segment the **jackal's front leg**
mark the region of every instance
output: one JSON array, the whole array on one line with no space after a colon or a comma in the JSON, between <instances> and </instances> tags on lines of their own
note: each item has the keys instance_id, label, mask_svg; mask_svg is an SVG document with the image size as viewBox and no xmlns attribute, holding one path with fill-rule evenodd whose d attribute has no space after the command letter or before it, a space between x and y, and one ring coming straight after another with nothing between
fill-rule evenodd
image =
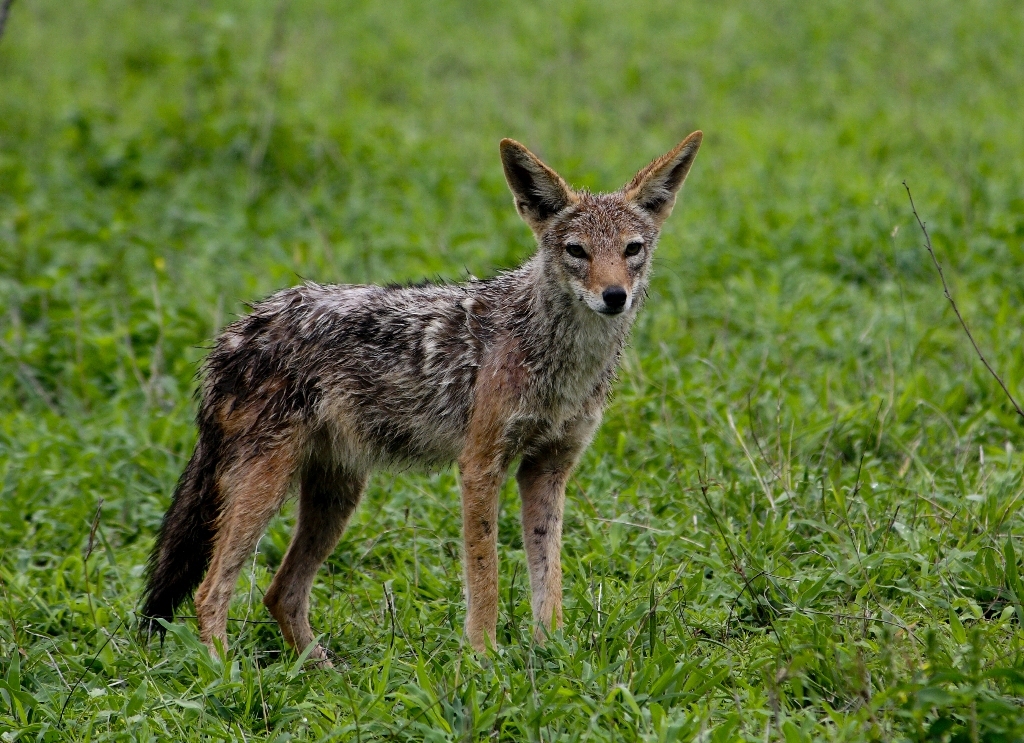
<instances>
[{"instance_id":1,"label":"jackal's front leg","mask_svg":"<svg viewBox=\"0 0 1024 743\"><path fill-rule=\"evenodd\" d=\"M471 646L478 652L485 651L488 643L493 647L496 641L498 598L497 518L499 491L505 474L500 462L477 456L468 456L460 460L462 484L464 553L467 603L465 634Z\"/></svg>"},{"instance_id":2,"label":"jackal's front leg","mask_svg":"<svg viewBox=\"0 0 1024 743\"><path fill-rule=\"evenodd\" d=\"M553 467L541 460L525 459L519 468L517 478L521 495L523 540L527 558L532 598L533 617L536 624L534 634L536 640L542 642L547 631L562 627L562 579L560 555L566 481L572 466Z\"/></svg>"},{"instance_id":3,"label":"jackal's front leg","mask_svg":"<svg viewBox=\"0 0 1024 743\"><path fill-rule=\"evenodd\" d=\"M562 627L562 593L561 542L566 484L579 455L597 422L581 421L579 435L548 447L524 459L516 473L522 504L523 541L527 557L532 597L532 609L535 623L534 638L542 643L549 630Z\"/></svg>"}]
</instances>

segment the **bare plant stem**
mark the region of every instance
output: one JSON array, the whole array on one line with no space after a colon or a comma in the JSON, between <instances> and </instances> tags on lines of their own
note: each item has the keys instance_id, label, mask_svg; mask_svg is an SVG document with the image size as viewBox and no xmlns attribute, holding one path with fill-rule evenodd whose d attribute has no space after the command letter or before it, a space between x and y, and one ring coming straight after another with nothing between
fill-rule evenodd
<instances>
[{"instance_id":1,"label":"bare plant stem","mask_svg":"<svg viewBox=\"0 0 1024 743\"><path fill-rule=\"evenodd\" d=\"M1011 393L1002 379L987 361L974 338L958 308L956 303L951 294L945 280L943 270L935 255L926 225L921 219L916 209L909 186L903 180L903 184L908 194L913 213L925 238L925 246L938 272L944 291L944 295L951 305L955 314L978 356L986 368L998 383L1020 417L1024 420L1024 412Z\"/></svg>"},{"instance_id":2,"label":"bare plant stem","mask_svg":"<svg viewBox=\"0 0 1024 743\"><path fill-rule=\"evenodd\" d=\"M95 537L99 524L104 499L100 498L98 502L96 512L91 526L86 553L83 562L83 574L86 590L89 608L94 625L98 626L96 620L91 591L88 573L88 561L93 551L95 543Z\"/></svg>"}]
</instances>

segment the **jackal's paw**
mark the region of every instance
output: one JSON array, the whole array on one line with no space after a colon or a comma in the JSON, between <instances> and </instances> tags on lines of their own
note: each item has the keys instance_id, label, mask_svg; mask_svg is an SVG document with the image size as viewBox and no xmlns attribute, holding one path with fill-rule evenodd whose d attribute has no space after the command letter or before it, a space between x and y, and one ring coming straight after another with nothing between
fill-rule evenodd
<instances>
[{"instance_id":1,"label":"jackal's paw","mask_svg":"<svg viewBox=\"0 0 1024 743\"><path fill-rule=\"evenodd\" d=\"M562 628L558 626L551 628L541 625L537 625L532 634L534 643L539 647L544 647L548 641L561 634Z\"/></svg>"},{"instance_id":2,"label":"jackal's paw","mask_svg":"<svg viewBox=\"0 0 1024 743\"><path fill-rule=\"evenodd\" d=\"M465 638L474 651L479 655L483 655L487 653L488 648L496 648L497 645L494 633L489 633L479 628L467 627L465 633Z\"/></svg>"},{"instance_id":3,"label":"jackal's paw","mask_svg":"<svg viewBox=\"0 0 1024 743\"><path fill-rule=\"evenodd\" d=\"M322 670L329 670L335 668L330 658L328 650L319 644L310 652L307 658L306 666L311 669Z\"/></svg>"},{"instance_id":4,"label":"jackal's paw","mask_svg":"<svg viewBox=\"0 0 1024 743\"><path fill-rule=\"evenodd\" d=\"M226 637L217 636L203 640L203 643L207 646L211 658L222 662L226 659L228 647Z\"/></svg>"},{"instance_id":5,"label":"jackal's paw","mask_svg":"<svg viewBox=\"0 0 1024 743\"><path fill-rule=\"evenodd\" d=\"M563 623L560 610L553 620L545 621L535 621L533 633L533 639L536 645L543 647L547 641L557 634L562 632Z\"/></svg>"}]
</instances>

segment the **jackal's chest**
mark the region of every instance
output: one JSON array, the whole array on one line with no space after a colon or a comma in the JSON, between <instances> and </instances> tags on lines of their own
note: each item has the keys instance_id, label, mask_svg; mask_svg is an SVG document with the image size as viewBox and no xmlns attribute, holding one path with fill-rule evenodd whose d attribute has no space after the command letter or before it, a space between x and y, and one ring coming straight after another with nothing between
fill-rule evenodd
<instances>
[{"instance_id":1,"label":"jackal's chest","mask_svg":"<svg viewBox=\"0 0 1024 743\"><path fill-rule=\"evenodd\" d=\"M520 420L518 426L524 443L531 440L546 441L559 439L582 418L599 417L615 372L619 351L619 345L609 341L608 344L596 349L567 348L565 353L549 355L531 368L531 384L522 396L515 412Z\"/></svg>"}]
</instances>

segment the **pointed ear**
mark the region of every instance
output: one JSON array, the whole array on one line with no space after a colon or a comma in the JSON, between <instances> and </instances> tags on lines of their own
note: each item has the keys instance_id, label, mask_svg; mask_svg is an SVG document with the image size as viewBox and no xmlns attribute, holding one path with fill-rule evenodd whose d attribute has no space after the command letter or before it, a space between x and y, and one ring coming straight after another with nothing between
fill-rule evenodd
<instances>
[{"instance_id":1,"label":"pointed ear","mask_svg":"<svg viewBox=\"0 0 1024 743\"><path fill-rule=\"evenodd\" d=\"M578 200L576 196L561 177L521 144L511 139L503 139L500 144L500 154L507 183L513 194L517 212L538 236L557 213Z\"/></svg>"},{"instance_id":2,"label":"pointed ear","mask_svg":"<svg viewBox=\"0 0 1024 743\"><path fill-rule=\"evenodd\" d=\"M675 203L676 195L683 183L694 160L702 140L702 131L695 131L667 154L657 159L637 173L633 180L623 188L626 199L649 212L659 225L669 216Z\"/></svg>"}]
</instances>

